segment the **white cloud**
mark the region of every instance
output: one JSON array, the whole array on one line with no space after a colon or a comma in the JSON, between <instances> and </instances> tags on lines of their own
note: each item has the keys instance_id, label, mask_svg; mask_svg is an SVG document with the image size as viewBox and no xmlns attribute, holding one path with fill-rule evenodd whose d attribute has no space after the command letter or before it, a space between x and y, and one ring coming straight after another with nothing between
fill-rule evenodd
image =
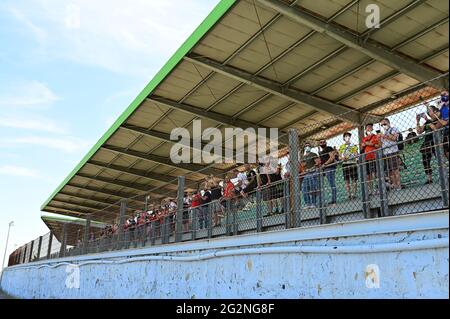
<instances>
[{"instance_id":1,"label":"white cloud","mask_svg":"<svg viewBox=\"0 0 450 319\"><path fill-rule=\"evenodd\" d=\"M59 99L53 91L44 83L37 81L30 81L28 82L14 85L12 84L0 88L0 107L37 107L47 106L52 103Z\"/></svg>"},{"instance_id":2,"label":"white cloud","mask_svg":"<svg viewBox=\"0 0 450 319\"><path fill-rule=\"evenodd\" d=\"M30 136L22 137L6 138L0 139L0 146L34 145L39 146L56 149L65 152L69 153L80 152L85 151L90 144L86 141L82 140L78 138L68 136L62 137L52 137Z\"/></svg>"},{"instance_id":3,"label":"white cloud","mask_svg":"<svg viewBox=\"0 0 450 319\"><path fill-rule=\"evenodd\" d=\"M9 116L0 116L0 127L12 128L17 129L28 130L32 130L53 133L59 134L63 134L67 133L66 128L54 121L50 119L44 117L27 115L13 116L7 115Z\"/></svg>"},{"instance_id":4,"label":"white cloud","mask_svg":"<svg viewBox=\"0 0 450 319\"><path fill-rule=\"evenodd\" d=\"M38 42L42 43L43 42L47 40L47 32L43 29L34 24L24 13L13 7L9 9L10 13L20 22L31 32Z\"/></svg>"},{"instance_id":5,"label":"white cloud","mask_svg":"<svg viewBox=\"0 0 450 319\"><path fill-rule=\"evenodd\" d=\"M27 177L38 177L39 175L37 171L29 168L11 165L4 165L0 166L0 175L18 176Z\"/></svg>"},{"instance_id":6,"label":"white cloud","mask_svg":"<svg viewBox=\"0 0 450 319\"><path fill-rule=\"evenodd\" d=\"M25 27L32 30L32 35L46 42L46 52L49 57L67 59L78 63L98 66L119 73L149 78L154 71L156 66L164 62L169 55L173 53L206 16L218 1L190 0L173 0L169 1L153 0L134 0L132 4L119 0L74 0L70 1L50 0L29 0L21 4L11 3L15 16ZM48 35L43 38L42 34Z\"/></svg>"}]
</instances>

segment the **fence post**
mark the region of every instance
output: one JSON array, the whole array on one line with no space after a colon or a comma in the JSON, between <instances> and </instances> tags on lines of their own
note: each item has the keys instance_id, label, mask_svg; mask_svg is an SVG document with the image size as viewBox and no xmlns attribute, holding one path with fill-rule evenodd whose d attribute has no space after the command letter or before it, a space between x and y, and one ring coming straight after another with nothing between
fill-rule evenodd
<instances>
[{"instance_id":1,"label":"fence post","mask_svg":"<svg viewBox=\"0 0 450 319\"><path fill-rule=\"evenodd\" d=\"M256 196L256 224L257 232L262 232L262 221L263 215L262 217L262 212L261 201L262 203L261 196L261 191L260 187L257 187Z\"/></svg>"},{"instance_id":2,"label":"fence post","mask_svg":"<svg viewBox=\"0 0 450 319\"><path fill-rule=\"evenodd\" d=\"M449 207L448 179L448 170L447 173L444 166L443 151L441 130L433 132L433 139L435 148L436 156L438 167L439 175L439 179L441 191L441 195L443 204L443 207Z\"/></svg>"},{"instance_id":3,"label":"fence post","mask_svg":"<svg viewBox=\"0 0 450 319\"><path fill-rule=\"evenodd\" d=\"M283 191L284 207L285 227L285 229L288 229L289 227L290 206L290 193L289 188L290 184L290 180L289 178L283 180Z\"/></svg>"},{"instance_id":4,"label":"fence post","mask_svg":"<svg viewBox=\"0 0 450 319\"><path fill-rule=\"evenodd\" d=\"M166 224L167 218L168 217L164 216L161 223L161 244L165 244L166 242Z\"/></svg>"},{"instance_id":5,"label":"fence post","mask_svg":"<svg viewBox=\"0 0 450 319\"><path fill-rule=\"evenodd\" d=\"M359 164L359 168L361 191L361 195L363 207L363 214L365 219L369 217L370 213L370 206L368 192L368 185L366 161L366 156L364 152L361 152ZM365 127L363 126L358 127L358 133L359 143L360 148L364 137Z\"/></svg>"},{"instance_id":6,"label":"fence post","mask_svg":"<svg viewBox=\"0 0 450 319\"><path fill-rule=\"evenodd\" d=\"M150 241L152 246L155 245L156 235L155 229L156 225L156 222L154 221L153 220L150 224Z\"/></svg>"},{"instance_id":7,"label":"fence post","mask_svg":"<svg viewBox=\"0 0 450 319\"><path fill-rule=\"evenodd\" d=\"M207 220L208 238L212 238L212 227L213 221L212 223L213 215L213 206L215 206L211 203L209 203L208 208Z\"/></svg>"},{"instance_id":8,"label":"fence post","mask_svg":"<svg viewBox=\"0 0 450 319\"><path fill-rule=\"evenodd\" d=\"M323 176L324 172L323 172L322 168L319 169L318 186L319 193L318 196L319 212L320 224L326 224L327 222L326 209L324 206L324 183Z\"/></svg>"},{"instance_id":9,"label":"fence post","mask_svg":"<svg viewBox=\"0 0 450 319\"><path fill-rule=\"evenodd\" d=\"M38 260L40 257L40 253L42 246L42 236L39 237L38 249L36 259Z\"/></svg>"},{"instance_id":10,"label":"fence post","mask_svg":"<svg viewBox=\"0 0 450 319\"><path fill-rule=\"evenodd\" d=\"M291 194L293 198L292 221L294 222L290 225L293 227L301 227L301 194L299 174L299 159L298 155L299 151L299 146L298 131L292 127L289 131L289 161L290 173L292 181L292 185Z\"/></svg>"},{"instance_id":11,"label":"fence post","mask_svg":"<svg viewBox=\"0 0 450 319\"><path fill-rule=\"evenodd\" d=\"M170 216L166 216L164 221L165 227L165 243L167 244L169 243L170 235L171 225L170 220L171 220Z\"/></svg>"},{"instance_id":12,"label":"fence post","mask_svg":"<svg viewBox=\"0 0 450 319\"><path fill-rule=\"evenodd\" d=\"M85 228L84 232L82 250L82 254L86 254L89 243L89 235L90 229L91 215L88 215L86 218Z\"/></svg>"},{"instance_id":13,"label":"fence post","mask_svg":"<svg viewBox=\"0 0 450 319\"><path fill-rule=\"evenodd\" d=\"M185 180L185 176L178 176L178 182L177 203L176 219L175 238L175 242L180 242L182 238L183 216L183 202L184 194Z\"/></svg>"},{"instance_id":14,"label":"fence post","mask_svg":"<svg viewBox=\"0 0 450 319\"><path fill-rule=\"evenodd\" d=\"M127 199L121 199L120 202L120 210L119 223L118 230L119 234L118 239L118 248L119 250L122 249L123 245L124 232L125 216L128 202Z\"/></svg>"},{"instance_id":15,"label":"fence post","mask_svg":"<svg viewBox=\"0 0 450 319\"><path fill-rule=\"evenodd\" d=\"M379 148L376 152L376 163L378 182L378 186L380 198L380 202L381 216L384 217L389 216L388 203L387 193L385 179L384 167L383 156L383 150Z\"/></svg>"},{"instance_id":16,"label":"fence post","mask_svg":"<svg viewBox=\"0 0 450 319\"><path fill-rule=\"evenodd\" d=\"M61 241L61 245L60 250L59 257L64 257L65 255L66 246L67 230L67 225L66 222L63 226Z\"/></svg>"},{"instance_id":17,"label":"fence post","mask_svg":"<svg viewBox=\"0 0 450 319\"><path fill-rule=\"evenodd\" d=\"M237 216L238 212L237 207L235 211L233 208L232 215L232 223L233 235L237 235L238 233L238 225Z\"/></svg>"},{"instance_id":18,"label":"fence post","mask_svg":"<svg viewBox=\"0 0 450 319\"><path fill-rule=\"evenodd\" d=\"M53 237L53 233L52 231L48 234L50 234L49 239L48 247L47 252L47 259L50 259L51 255L51 250Z\"/></svg>"},{"instance_id":19,"label":"fence post","mask_svg":"<svg viewBox=\"0 0 450 319\"><path fill-rule=\"evenodd\" d=\"M232 200L228 199L226 201L225 217L226 231L226 235L229 236L231 235L230 215L231 207L231 201Z\"/></svg>"},{"instance_id":20,"label":"fence post","mask_svg":"<svg viewBox=\"0 0 450 319\"><path fill-rule=\"evenodd\" d=\"M191 237L193 241L194 240L196 239L198 224L198 216L199 206L198 206L191 210L192 214L192 223L191 227L192 229L192 233Z\"/></svg>"},{"instance_id":21,"label":"fence post","mask_svg":"<svg viewBox=\"0 0 450 319\"><path fill-rule=\"evenodd\" d=\"M28 245L27 243L25 246L23 259L22 262L23 263L27 262L26 261L26 258Z\"/></svg>"},{"instance_id":22,"label":"fence post","mask_svg":"<svg viewBox=\"0 0 450 319\"><path fill-rule=\"evenodd\" d=\"M30 254L28 260L28 262L32 262L33 255L34 241L34 240L31 241Z\"/></svg>"}]
</instances>

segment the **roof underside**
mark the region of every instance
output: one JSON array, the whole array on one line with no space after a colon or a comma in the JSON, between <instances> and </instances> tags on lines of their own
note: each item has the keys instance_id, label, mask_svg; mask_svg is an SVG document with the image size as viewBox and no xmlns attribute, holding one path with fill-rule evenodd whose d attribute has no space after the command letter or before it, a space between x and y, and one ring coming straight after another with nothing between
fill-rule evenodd
<instances>
[{"instance_id":1,"label":"roof underside","mask_svg":"<svg viewBox=\"0 0 450 319\"><path fill-rule=\"evenodd\" d=\"M84 235L85 230L86 220L79 218L73 218L67 219L62 216L55 217L51 216L42 216L41 219L60 243L63 241L63 231L64 225L66 225L67 233L67 245L71 246L75 246L77 244L78 240L82 240ZM90 232L98 233L104 228L105 224L93 221L91 221L89 233Z\"/></svg>"},{"instance_id":2,"label":"roof underside","mask_svg":"<svg viewBox=\"0 0 450 319\"><path fill-rule=\"evenodd\" d=\"M360 1L342 0L308 0L285 2L274 0L224 1L220 3L107 132L42 206L43 211L75 216L95 213L95 219L113 220L119 212L118 201L122 198L136 197L130 203L130 209L142 207L145 194L150 193L152 200L176 195L177 176L186 175L187 186L194 187L209 174L221 175L234 165L174 164L168 159L173 142L168 139L174 127L184 127L192 133L192 120L201 119L203 127L216 127L222 130L226 127L277 127L284 133L290 128L297 128L303 138L325 131L330 136L361 123L368 111L381 116L390 113L386 108L380 109L391 97L448 71L448 2L437 0ZM365 25L365 6L370 3L378 4L381 12L381 25L379 29L367 29ZM436 89L426 91L434 94L447 83L440 81L431 82ZM339 39L339 30L345 32L346 40ZM319 32L325 27L327 32Z\"/></svg>"}]
</instances>

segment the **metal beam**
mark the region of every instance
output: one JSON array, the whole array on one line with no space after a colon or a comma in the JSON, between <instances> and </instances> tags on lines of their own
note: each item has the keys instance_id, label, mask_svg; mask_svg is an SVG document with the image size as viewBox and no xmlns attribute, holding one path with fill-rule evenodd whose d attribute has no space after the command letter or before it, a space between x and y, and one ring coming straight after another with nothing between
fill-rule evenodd
<instances>
[{"instance_id":1,"label":"metal beam","mask_svg":"<svg viewBox=\"0 0 450 319\"><path fill-rule=\"evenodd\" d=\"M153 130L149 130L143 127L139 127L134 125L126 124L121 124L120 128L128 131L142 135L159 140L163 142L175 143L179 143L178 142L177 140L173 140L170 138L170 134ZM201 146L199 149L196 144L196 142L195 144L191 138L189 144L190 145L192 149L198 149L202 151L203 147L207 144L202 141Z\"/></svg>"},{"instance_id":2,"label":"metal beam","mask_svg":"<svg viewBox=\"0 0 450 319\"><path fill-rule=\"evenodd\" d=\"M98 188L86 185L85 186L81 185L76 185L72 183L69 183L65 186L75 188L80 190L87 191L99 194L106 196L112 196L120 198L129 198L135 196L136 196L136 194L121 192L113 191L100 188ZM140 203L144 203L145 202L138 199L132 199L132 200Z\"/></svg>"},{"instance_id":3,"label":"metal beam","mask_svg":"<svg viewBox=\"0 0 450 319\"><path fill-rule=\"evenodd\" d=\"M105 205L105 207L112 205L115 206L120 206L119 203L119 201L115 201L107 200L99 198L94 198L92 197L79 194L77 194L59 191L58 195L62 195L80 199L82 200L89 201Z\"/></svg>"},{"instance_id":4,"label":"metal beam","mask_svg":"<svg viewBox=\"0 0 450 319\"><path fill-rule=\"evenodd\" d=\"M346 94L338 99L337 103L341 103L355 96L356 96L364 91L376 86L383 82L384 82L392 78L401 74L401 72L396 71L392 71L379 77L361 87L358 88ZM424 58L419 61L421 63L431 59L436 56L441 54L447 50L448 50L448 47L444 47L444 48ZM445 78L446 77L442 76L443 83L445 83Z\"/></svg>"},{"instance_id":5,"label":"metal beam","mask_svg":"<svg viewBox=\"0 0 450 319\"><path fill-rule=\"evenodd\" d=\"M75 209L62 206L57 204L58 203L54 203L50 204L50 203L45 207L49 209L51 209L52 208L57 211L58 210L64 211L64 210L78 216L92 213L92 210L88 211L84 210L80 210L79 208ZM54 201L53 199L52 202Z\"/></svg>"},{"instance_id":6,"label":"metal beam","mask_svg":"<svg viewBox=\"0 0 450 319\"><path fill-rule=\"evenodd\" d=\"M102 210L112 205L103 204L102 207L86 204L82 204L66 199L58 199L54 198L52 201L74 206L83 208L95 211L100 210ZM60 193L56 194L59 195Z\"/></svg>"},{"instance_id":7,"label":"metal beam","mask_svg":"<svg viewBox=\"0 0 450 319\"><path fill-rule=\"evenodd\" d=\"M203 109L193 106L172 101L165 98L153 96L146 99L149 101L163 105L167 107L181 111L187 113L195 115L201 118L205 118L216 122L222 124L227 125L231 127L236 127L244 129L251 128L255 129L256 133L259 128L267 128L269 127L258 126L253 123L242 120L237 119L232 117L211 111L206 111ZM286 137L280 137L279 142L287 145L288 142Z\"/></svg>"},{"instance_id":8,"label":"metal beam","mask_svg":"<svg viewBox=\"0 0 450 319\"><path fill-rule=\"evenodd\" d=\"M337 83L343 79L361 70L375 62L374 58L367 61L348 71L334 79L328 82L310 93L312 95L314 95ZM390 50L393 51L407 44L428 33L447 22L448 22L449 18L448 17L439 21L431 26L400 43L391 48ZM430 59L434 58L434 54L423 59L418 62L423 63ZM446 48L448 51L448 47L445 47ZM437 51L440 52L441 50Z\"/></svg>"},{"instance_id":9,"label":"metal beam","mask_svg":"<svg viewBox=\"0 0 450 319\"><path fill-rule=\"evenodd\" d=\"M342 43L369 56L374 59L383 63L405 74L422 82L431 80L441 75L441 73L431 68L421 64L409 57L391 51L379 43L373 40L361 41L360 37L353 34L347 30L334 24L328 23L303 11L291 7L277 0L256 0L261 4L287 17L318 32L325 34ZM437 81L433 83L440 87L445 87L444 81Z\"/></svg>"},{"instance_id":10,"label":"metal beam","mask_svg":"<svg viewBox=\"0 0 450 319\"><path fill-rule=\"evenodd\" d=\"M88 162L88 163L96 166L109 169L117 172L126 173L134 176L141 177L160 182L169 183L176 185L176 177L173 177L156 173L143 171L143 170L131 168L127 168L122 166L112 164L108 164L101 162L92 160Z\"/></svg>"},{"instance_id":11,"label":"metal beam","mask_svg":"<svg viewBox=\"0 0 450 319\"><path fill-rule=\"evenodd\" d=\"M88 179L98 181L117 186L122 187L123 187L135 190L138 194L133 195L131 196L136 196L145 193L147 193L149 189L149 186L142 184L136 183L132 183L116 180L115 179L98 176L92 176L87 174L81 173L77 173L76 177L77 176ZM167 195L167 191L162 191L160 192ZM108 165L105 165L104 168L108 169ZM128 198L127 196L123 196L122 198ZM124 172L122 173L126 173L128 172Z\"/></svg>"},{"instance_id":12,"label":"metal beam","mask_svg":"<svg viewBox=\"0 0 450 319\"><path fill-rule=\"evenodd\" d=\"M363 92L363 91L375 86L391 78L400 74L401 72L393 71L378 78L361 87L360 87L340 98L337 102L338 103L342 102L354 96ZM342 79L371 64L375 61L373 60L369 60L356 68L351 70L338 78L329 82L322 87L318 89L310 94L315 94L329 86L340 81ZM445 46L438 50L434 53L420 60L420 63L424 62L442 54L447 51L449 47ZM293 120L286 125L279 129L282 130L300 121L317 113L318 112L313 111L305 116L301 116ZM364 107L360 109L360 113L364 114L366 110ZM384 99L380 103L386 103ZM447 77L442 76L446 79Z\"/></svg>"},{"instance_id":13,"label":"metal beam","mask_svg":"<svg viewBox=\"0 0 450 319\"><path fill-rule=\"evenodd\" d=\"M178 163L180 164L173 163L171 159L164 157L151 154L147 154L142 152L130 150L125 148L118 147L111 145L103 145L102 148L113 152L136 158L142 160L153 162L172 167L202 174L207 175L211 174L216 175L220 175L226 173L220 169L210 168L203 165L187 163Z\"/></svg>"},{"instance_id":14,"label":"metal beam","mask_svg":"<svg viewBox=\"0 0 450 319\"><path fill-rule=\"evenodd\" d=\"M228 66L224 66L217 62L209 59L191 54L191 55L184 57L185 60L215 71L216 72L262 90L278 96L290 101L306 105L317 110L336 116L346 121L358 124L360 120L360 113L343 105L333 103L321 98L317 97L289 88L285 88L281 85L273 81L254 76L244 71Z\"/></svg>"}]
</instances>

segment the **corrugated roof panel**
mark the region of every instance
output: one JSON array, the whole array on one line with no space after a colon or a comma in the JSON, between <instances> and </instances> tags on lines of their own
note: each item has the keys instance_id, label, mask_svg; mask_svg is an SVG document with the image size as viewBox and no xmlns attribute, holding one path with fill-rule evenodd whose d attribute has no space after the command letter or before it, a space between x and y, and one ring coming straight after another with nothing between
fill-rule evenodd
<instances>
[{"instance_id":1,"label":"corrugated roof panel","mask_svg":"<svg viewBox=\"0 0 450 319\"><path fill-rule=\"evenodd\" d=\"M374 63L344 79L336 84L331 86L325 90L319 93L318 95L324 98L335 101L338 100L347 94L357 89L365 84L383 76L387 74L393 70L385 65L378 62L374 62Z\"/></svg>"},{"instance_id":2,"label":"corrugated roof panel","mask_svg":"<svg viewBox=\"0 0 450 319\"><path fill-rule=\"evenodd\" d=\"M263 76L275 81L283 83L295 76L316 62L342 46L342 44L331 38L322 34L316 33L314 35L287 54L284 58L277 62L271 67L267 68L265 72L262 73Z\"/></svg>"}]
</instances>

